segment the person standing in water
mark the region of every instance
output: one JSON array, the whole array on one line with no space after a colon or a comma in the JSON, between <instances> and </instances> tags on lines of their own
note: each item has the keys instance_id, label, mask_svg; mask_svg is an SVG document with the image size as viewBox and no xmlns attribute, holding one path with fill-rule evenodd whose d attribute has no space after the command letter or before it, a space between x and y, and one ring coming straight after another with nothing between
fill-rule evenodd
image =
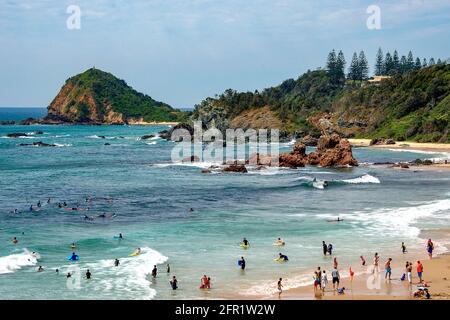
<instances>
[{"instance_id":1,"label":"person standing in water","mask_svg":"<svg viewBox=\"0 0 450 320\"><path fill-rule=\"evenodd\" d=\"M155 264L154 267L152 271L152 277L155 278L156 278L157 274L157 268Z\"/></svg>"},{"instance_id":2,"label":"person standing in water","mask_svg":"<svg viewBox=\"0 0 450 320\"><path fill-rule=\"evenodd\" d=\"M240 259L239 264L241 268L241 270L245 270L246 265L246 261L245 261L244 257L241 257L241 261Z\"/></svg>"},{"instance_id":3,"label":"person standing in water","mask_svg":"<svg viewBox=\"0 0 450 320\"><path fill-rule=\"evenodd\" d=\"M403 241L401 245L402 253L405 254L407 252L406 247L406 246Z\"/></svg>"},{"instance_id":4,"label":"person standing in water","mask_svg":"<svg viewBox=\"0 0 450 320\"><path fill-rule=\"evenodd\" d=\"M326 257L328 250L328 248L326 243L324 242L326 241L322 241L323 251L323 253Z\"/></svg>"},{"instance_id":5,"label":"person standing in water","mask_svg":"<svg viewBox=\"0 0 450 320\"><path fill-rule=\"evenodd\" d=\"M41 206L41 204L40 199L37 204L37 207L40 208Z\"/></svg>"},{"instance_id":6,"label":"person standing in water","mask_svg":"<svg viewBox=\"0 0 450 320\"><path fill-rule=\"evenodd\" d=\"M170 272L170 266L171 265L167 264L166 270L169 275Z\"/></svg>"},{"instance_id":7,"label":"person standing in water","mask_svg":"<svg viewBox=\"0 0 450 320\"><path fill-rule=\"evenodd\" d=\"M18 242L17 238L15 236L12 240L13 245L14 244L17 244Z\"/></svg>"},{"instance_id":8,"label":"person standing in water","mask_svg":"<svg viewBox=\"0 0 450 320\"><path fill-rule=\"evenodd\" d=\"M86 274L86 279L89 279L87 280L91 279L91 273L89 269L87 269L86 273L85 276Z\"/></svg>"},{"instance_id":9,"label":"person standing in water","mask_svg":"<svg viewBox=\"0 0 450 320\"><path fill-rule=\"evenodd\" d=\"M375 253L373 261L373 273L377 272L378 274L379 272L379 258L378 253Z\"/></svg>"},{"instance_id":10,"label":"person standing in water","mask_svg":"<svg viewBox=\"0 0 450 320\"><path fill-rule=\"evenodd\" d=\"M116 258L114 262L114 264L116 267L119 266L120 263L119 259Z\"/></svg>"},{"instance_id":11,"label":"person standing in water","mask_svg":"<svg viewBox=\"0 0 450 320\"><path fill-rule=\"evenodd\" d=\"M178 288L177 283L178 282L175 275L174 277L173 275L172 281L171 279L170 284L173 290L176 290Z\"/></svg>"},{"instance_id":12,"label":"person standing in water","mask_svg":"<svg viewBox=\"0 0 450 320\"><path fill-rule=\"evenodd\" d=\"M244 237L242 243L246 246L248 246L249 245L249 241L245 238Z\"/></svg>"},{"instance_id":13,"label":"person standing in water","mask_svg":"<svg viewBox=\"0 0 450 320\"><path fill-rule=\"evenodd\" d=\"M392 272L391 266L392 258L388 258L388 259L385 264L385 279L387 279L387 277L389 281L391 280L391 276Z\"/></svg>"},{"instance_id":14,"label":"person standing in water","mask_svg":"<svg viewBox=\"0 0 450 320\"><path fill-rule=\"evenodd\" d=\"M333 247L331 243L329 243L327 249L327 250L329 254L329 255L333 255L332 254Z\"/></svg>"},{"instance_id":15,"label":"person standing in water","mask_svg":"<svg viewBox=\"0 0 450 320\"><path fill-rule=\"evenodd\" d=\"M432 259L432 254L434 249L434 245L432 241L430 240L432 239L428 239L427 246L427 250L430 260Z\"/></svg>"},{"instance_id":16,"label":"person standing in water","mask_svg":"<svg viewBox=\"0 0 450 320\"><path fill-rule=\"evenodd\" d=\"M279 298L281 297L283 285L282 284L282 278L279 278L277 285L278 294Z\"/></svg>"}]
</instances>

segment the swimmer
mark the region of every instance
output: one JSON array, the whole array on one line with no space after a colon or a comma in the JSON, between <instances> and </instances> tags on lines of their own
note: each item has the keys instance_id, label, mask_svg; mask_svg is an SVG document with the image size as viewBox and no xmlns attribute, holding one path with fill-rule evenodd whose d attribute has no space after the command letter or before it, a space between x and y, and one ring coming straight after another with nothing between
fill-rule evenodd
<instances>
[{"instance_id":1,"label":"swimmer","mask_svg":"<svg viewBox=\"0 0 450 320\"><path fill-rule=\"evenodd\" d=\"M48 204L50 204L51 200L51 198L48 198L47 203Z\"/></svg>"},{"instance_id":2,"label":"swimmer","mask_svg":"<svg viewBox=\"0 0 450 320\"><path fill-rule=\"evenodd\" d=\"M37 207L40 208L41 206L41 204L40 199L37 204Z\"/></svg>"},{"instance_id":3,"label":"swimmer","mask_svg":"<svg viewBox=\"0 0 450 320\"><path fill-rule=\"evenodd\" d=\"M42 266L39 266L37 272L43 272L44 270Z\"/></svg>"},{"instance_id":4,"label":"swimmer","mask_svg":"<svg viewBox=\"0 0 450 320\"><path fill-rule=\"evenodd\" d=\"M29 210L31 213L34 209L33 210L33 206L32 204L29 208Z\"/></svg>"},{"instance_id":5,"label":"swimmer","mask_svg":"<svg viewBox=\"0 0 450 320\"><path fill-rule=\"evenodd\" d=\"M66 276L68 278L70 278L72 276L70 272L68 272Z\"/></svg>"},{"instance_id":6,"label":"swimmer","mask_svg":"<svg viewBox=\"0 0 450 320\"><path fill-rule=\"evenodd\" d=\"M106 218L106 214L103 213L103 214L98 215L99 218Z\"/></svg>"},{"instance_id":7,"label":"swimmer","mask_svg":"<svg viewBox=\"0 0 450 320\"><path fill-rule=\"evenodd\" d=\"M114 264L116 267L119 266L120 263L119 259L116 258L114 262Z\"/></svg>"},{"instance_id":8,"label":"swimmer","mask_svg":"<svg viewBox=\"0 0 450 320\"><path fill-rule=\"evenodd\" d=\"M12 240L13 245L14 244L17 244L18 242L17 238L15 236Z\"/></svg>"},{"instance_id":9,"label":"swimmer","mask_svg":"<svg viewBox=\"0 0 450 320\"><path fill-rule=\"evenodd\" d=\"M122 233L119 233L119 239L123 239L123 237Z\"/></svg>"},{"instance_id":10,"label":"swimmer","mask_svg":"<svg viewBox=\"0 0 450 320\"><path fill-rule=\"evenodd\" d=\"M57 269L55 270L56 274L59 274L59 269Z\"/></svg>"},{"instance_id":11,"label":"swimmer","mask_svg":"<svg viewBox=\"0 0 450 320\"><path fill-rule=\"evenodd\" d=\"M241 268L241 270L245 270L246 265L246 261L245 261L244 257L241 257L241 261L240 259L239 264Z\"/></svg>"},{"instance_id":12,"label":"swimmer","mask_svg":"<svg viewBox=\"0 0 450 320\"><path fill-rule=\"evenodd\" d=\"M91 279L91 273L89 269L87 269L86 273L85 276L86 274L86 279L89 279L87 280Z\"/></svg>"},{"instance_id":13,"label":"swimmer","mask_svg":"<svg viewBox=\"0 0 450 320\"><path fill-rule=\"evenodd\" d=\"M288 261L288 257L287 256L282 254L283 253L279 253L278 261L279 260L284 261Z\"/></svg>"},{"instance_id":14,"label":"swimmer","mask_svg":"<svg viewBox=\"0 0 450 320\"><path fill-rule=\"evenodd\" d=\"M18 209L14 209L14 214L17 214L18 213Z\"/></svg>"},{"instance_id":15,"label":"swimmer","mask_svg":"<svg viewBox=\"0 0 450 320\"><path fill-rule=\"evenodd\" d=\"M285 241L283 239L279 238L278 238L275 243L278 245L285 245Z\"/></svg>"},{"instance_id":16,"label":"swimmer","mask_svg":"<svg viewBox=\"0 0 450 320\"><path fill-rule=\"evenodd\" d=\"M166 269L167 273L171 273L170 272L171 268L170 270L170 266L171 265L167 264Z\"/></svg>"},{"instance_id":17,"label":"swimmer","mask_svg":"<svg viewBox=\"0 0 450 320\"><path fill-rule=\"evenodd\" d=\"M62 208L62 207L61 203L58 203L58 208Z\"/></svg>"},{"instance_id":18,"label":"swimmer","mask_svg":"<svg viewBox=\"0 0 450 320\"><path fill-rule=\"evenodd\" d=\"M75 243L72 243L70 246L71 249L75 249L76 247Z\"/></svg>"},{"instance_id":19,"label":"swimmer","mask_svg":"<svg viewBox=\"0 0 450 320\"><path fill-rule=\"evenodd\" d=\"M242 243L246 246L248 246L249 245L249 241L245 238L244 237Z\"/></svg>"}]
</instances>

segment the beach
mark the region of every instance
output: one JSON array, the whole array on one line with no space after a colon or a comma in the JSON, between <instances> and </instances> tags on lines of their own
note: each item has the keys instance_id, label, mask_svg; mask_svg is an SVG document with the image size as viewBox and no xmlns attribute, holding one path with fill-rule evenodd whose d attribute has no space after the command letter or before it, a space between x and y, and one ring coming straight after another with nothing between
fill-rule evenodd
<instances>
[{"instance_id":1,"label":"beach","mask_svg":"<svg viewBox=\"0 0 450 320\"><path fill-rule=\"evenodd\" d=\"M431 298L435 300L450 299L450 255L446 254L436 256L430 261L426 255L421 255L419 259L417 253L411 254L407 253L393 257L391 281L385 280L384 275L384 263L387 257L381 257L380 262L379 287L375 286L376 281L372 273L367 272L367 267L360 266L352 268L355 273L353 281L348 277L341 278L339 287L346 287L345 294L338 294L332 288L330 273L331 267L327 271L329 281L324 295L319 290L315 295L311 279L311 285L289 290L283 292L280 299L293 300L305 299L310 300L399 300L422 299L413 297L413 293L417 288L418 281L416 269L416 264L417 260L421 261L424 267L424 274L423 278L428 285ZM404 268L406 261L412 261L414 265L412 275L413 281L411 287L407 281L400 281L400 277L405 273ZM279 299L278 294L271 296L271 299ZM371 261L367 263L371 266Z\"/></svg>"},{"instance_id":2,"label":"beach","mask_svg":"<svg viewBox=\"0 0 450 320\"><path fill-rule=\"evenodd\" d=\"M415 150L437 152L450 152L450 144L442 143L424 143L409 141L395 141L395 144L381 145L370 145L371 139L348 139L351 145L355 147L367 147L384 149L405 150Z\"/></svg>"}]
</instances>

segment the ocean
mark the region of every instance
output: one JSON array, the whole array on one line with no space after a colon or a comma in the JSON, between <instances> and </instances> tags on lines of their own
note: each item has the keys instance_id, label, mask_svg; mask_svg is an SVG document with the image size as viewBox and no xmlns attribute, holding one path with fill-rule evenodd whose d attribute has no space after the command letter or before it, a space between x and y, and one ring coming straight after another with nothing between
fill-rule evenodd
<instances>
[{"instance_id":1,"label":"ocean","mask_svg":"<svg viewBox=\"0 0 450 320\"><path fill-rule=\"evenodd\" d=\"M374 252L380 252L383 256L399 254L402 240L411 251L425 252L424 240L420 238L420 231L448 228L450 213L450 171L395 170L369 165L375 162L408 161L420 158L450 158L450 154L393 151L354 148L354 155L360 163L369 163L355 168L336 169L312 167L277 170L252 170L247 174L202 174L201 170L206 164L171 164L170 155L174 144L156 137L149 140L139 139L145 134L156 134L167 126L0 126L0 296L4 299L217 299L242 295L249 298L268 296L276 291L276 282L279 277L285 278L285 289L312 283L312 271L319 265L329 269L333 259L322 255L322 240L331 243L345 275L348 265L356 269L361 254L369 261ZM35 110L16 109L7 111L9 118L16 120L36 115ZM212 291L199 290L200 278L205 274L212 278ZM7 133L44 131L42 135L31 135L25 138L6 138ZM36 142L54 143L57 147L25 147L18 144ZM168 281L175 275L179 281L179 290L172 291ZM273 262L280 251L289 257L288 263ZM57 206L64 200L70 209L79 205L84 211L70 211ZM243 273L236 262L242 256L246 257L247 267ZM438 252L444 252L444 239L434 239ZM246 250L238 246L244 236L250 241L250 248ZM272 245L279 236L287 242L285 247ZM148 275L155 264L158 268L158 275L154 280ZM67 257L74 251L81 258L73 263ZM143 253L135 257L128 256L139 246ZM83 276L88 268L93 278L87 281ZM338 217L345 220L336 224L327 221ZM5 110L0 109L0 121L5 119ZM291 150L292 144L283 144L284 151ZM44 272L35 272L39 265L44 267ZM11 244L12 237L17 237L18 244ZM119 259L120 266L114 267L114 259ZM326 189L319 181L329 181ZM120 232L124 235L122 240L115 238ZM34 205L35 211L29 212L30 205ZM166 273L167 262L172 272ZM76 249L69 247L75 241Z\"/></svg>"}]
</instances>

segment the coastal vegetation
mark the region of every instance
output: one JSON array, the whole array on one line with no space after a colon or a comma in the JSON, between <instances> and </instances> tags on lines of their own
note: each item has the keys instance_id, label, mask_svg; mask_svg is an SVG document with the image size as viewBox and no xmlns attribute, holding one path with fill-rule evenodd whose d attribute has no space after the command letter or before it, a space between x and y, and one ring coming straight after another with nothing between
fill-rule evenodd
<instances>
[{"instance_id":1,"label":"coastal vegetation","mask_svg":"<svg viewBox=\"0 0 450 320\"><path fill-rule=\"evenodd\" d=\"M196 105L191 120L201 120L209 126L213 125L221 129L237 123L242 127L263 128L277 128L290 136L320 136L319 119L326 119L330 124L331 130L347 137L370 138L384 137L399 140L413 140L423 142L450 142L450 65L445 61L431 59L422 63L420 58L414 58L411 52L399 58L396 50L392 55L388 52L384 58L380 48L375 63L375 75L385 76L378 80L368 79L369 68L364 51L354 55L346 75L345 68L346 63L342 50L338 54L333 50L328 56L326 67L308 71L295 80L290 78L277 86L254 92L239 92L229 89L214 98L208 97ZM249 114L259 114L258 122L247 116ZM264 122L259 121L261 117L268 120Z\"/></svg>"}]
</instances>

